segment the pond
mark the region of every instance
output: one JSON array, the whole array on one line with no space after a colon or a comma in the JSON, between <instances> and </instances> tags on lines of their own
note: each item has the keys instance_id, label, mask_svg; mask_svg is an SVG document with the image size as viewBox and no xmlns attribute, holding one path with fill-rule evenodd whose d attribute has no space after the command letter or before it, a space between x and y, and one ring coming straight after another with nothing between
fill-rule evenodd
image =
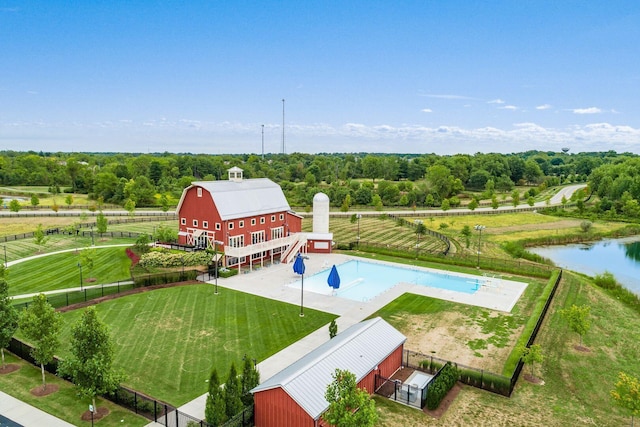
<instances>
[{"instance_id":1,"label":"pond","mask_svg":"<svg viewBox=\"0 0 640 427\"><path fill-rule=\"evenodd\" d=\"M617 281L636 294L640 295L640 236L621 239L613 239L587 243L556 246L526 248L531 252L538 254L553 261L558 266L572 270L592 276L608 271L614 275Z\"/></svg>"}]
</instances>

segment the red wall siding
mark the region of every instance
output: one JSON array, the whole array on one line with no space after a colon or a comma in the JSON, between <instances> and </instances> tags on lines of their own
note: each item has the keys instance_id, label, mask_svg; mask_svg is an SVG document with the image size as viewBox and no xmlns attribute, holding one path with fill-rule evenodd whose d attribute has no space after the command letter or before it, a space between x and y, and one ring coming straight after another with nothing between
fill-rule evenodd
<instances>
[{"instance_id":1,"label":"red wall siding","mask_svg":"<svg viewBox=\"0 0 640 427\"><path fill-rule=\"evenodd\" d=\"M389 377L397 370L401 367L402 363L403 349L403 345L401 345L381 363L378 365L379 370L379 374L385 377Z\"/></svg>"},{"instance_id":2,"label":"red wall siding","mask_svg":"<svg viewBox=\"0 0 640 427\"><path fill-rule=\"evenodd\" d=\"M254 394L255 412L255 427L282 427L287 426L314 427L314 421L281 387L263 391Z\"/></svg>"},{"instance_id":3,"label":"red wall siding","mask_svg":"<svg viewBox=\"0 0 640 427\"><path fill-rule=\"evenodd\" d=\"M210 193L203 189L202 192L202 197L197 197L197 187L192 187L187 191L180 209L178 213L179 221L179 231L187 232L187 228L193 228L193 219L198 220L198 229L205 229L202 227L203 221L208 221L208 226L207 230L216 232L216 239L222 240L224 230L215 231L215 222L221 222L220 217L211 197ZM179 236L179 243L186 243L186 236ZM182 225L182 218L186 218L186 224Z\"/></svg>"}]
</instances>

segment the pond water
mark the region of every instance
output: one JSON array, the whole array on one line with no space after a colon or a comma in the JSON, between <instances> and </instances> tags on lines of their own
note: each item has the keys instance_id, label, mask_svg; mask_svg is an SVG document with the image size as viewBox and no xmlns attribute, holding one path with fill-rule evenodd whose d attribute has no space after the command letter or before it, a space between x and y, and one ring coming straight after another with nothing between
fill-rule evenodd
<instances>
[{"instance_id":1,"label":"pond water","mask_svg":"<svg viewBox=\"0 0 640 427\"><path fill-rule=\"evenodd\" d=\"M531 252L538 254L553 261L558 266L593 276L607 271L613 274L617 281L636 294L640 295L640 237L606 240L581 244L527 248Z\"/></svg>"}]
</instances>

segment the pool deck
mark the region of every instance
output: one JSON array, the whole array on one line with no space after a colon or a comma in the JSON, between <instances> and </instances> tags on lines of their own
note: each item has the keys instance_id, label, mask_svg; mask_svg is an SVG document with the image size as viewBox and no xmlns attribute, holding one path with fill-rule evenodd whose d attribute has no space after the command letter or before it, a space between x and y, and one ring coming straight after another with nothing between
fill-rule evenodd
<instances>
[{"instance_id":1,"label":"pool deck","mask_svg":"<svg viewBox=\"0 0 640 427\"><path fill-rule=\"evenodd\" d=\"M401 295L407 292L501 311L510 312L528 284L491 277L467 275L456 273L447 274L466 276L473 280L480 279L481 286L473 295L424 286L401 283L365 302L360 302L342 298L305 291L303 307L337 314L338 331L342 331L366 318ZM300 276L294 273L291 264L276 264L251 271L246 267L241 274L225 279L221 279L217 282L221 292L228 288L300 306L300 290L287 285L299 280ZM330 339L327 324L286 348L257 364L263 382ZM309 259L305 260L305 277L354 259L370 262L376 262L398 266L399 265L376 260L353 257L341 254L308 254ZM204 411L206 400L206 393L177 409L197 418L204 419ZM405 267L429 271L442 271L406 265ZM212 285L215 280L207 280Z\"/></svg>"}]
</instances>

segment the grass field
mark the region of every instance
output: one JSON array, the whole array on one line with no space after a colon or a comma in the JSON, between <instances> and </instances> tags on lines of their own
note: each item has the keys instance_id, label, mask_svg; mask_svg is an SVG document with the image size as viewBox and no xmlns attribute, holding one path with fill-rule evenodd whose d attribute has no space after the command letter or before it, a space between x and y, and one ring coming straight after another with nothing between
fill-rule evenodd
<instances>
[{"instance_id":1,"label":"grass field","mask_svg":"<svg viewBox=\"0 0 640 427\"><path fill-rule=\"evenodd\" d=\"M8 268L8 279L10 295L17 295L76 287L80 287L80 271L78 265L80 258L79 254L74 252L66 252L46 256L19 263ZM95 248L94 269L83 267L83 285L90 285L112 283L130 279L129 269L131 262L127 256L124 247L116 247L112 248Z\"/></svg>"},{"instance_id":2,"label":"grass field","mask_svg":"<svg viewBox=\"0 0 640 427\"><path fill-rule=\"evenodd\" d=\"M384 243L393 246L397 246L416 249L417 237L415 231L412 227L399 225L392 219L381 216L382 217L364 217L360 219L360 241L363 243L369 242L376 243ZM329 227L334 236L333 240L339 244L346 244L350 242L355 242L358 234L358 223L351 223L350 218L338 217L330 217L330 223ZM420 250L439 251L444 250L446 246L441 240L426 234L420 237ZM305 218L303 221L303 231L311 231L312 225L312 218Z\"/></svg>"},{"instance_id":3,"label":"grass field","mask_svg":"<svg viewBox=\"0 0 640 427\"><path fill-rule=\"evenodd\" d=\"M209 373L214 365L223 378L233 361L239 369L244 355L261 361L331 321L336 316L307 308L304 318L299 318L299 307L223 288L218 295L214 295L212 285L190 285L147 292L97 304L98 315L111 327L111 334L116 344L115 365L128 374L125 384L150 395L178 406L206 392ZM63 314L65 324L61 342L68 343L70 326L81 316L81 310ZM63 347L60 352L62 357L69 353L68 347Z\"/></svg>"},{"instance_id":4,"label":"grass field","mask_svg":"<svg viewBox=\"0 0 640 427\"><path fill-rule=\"evenodd\" d=\"M88 426L90 422L80 420L82 413L87 410L91 400L80 398L77 394L77 390L72 384L50 374L46 374L46 383L59 385L59 390L55 393L42 397L36 397L31 394L30 390L42 384L40 369L16 357L9 353L5 352L6 362L20 365L20 370L4 375L0 375L0 388L6 393L70 423L79 426ZM95 424L103 427L130 426L134 427L147 425L149 421L106 400L97 398L97 407L107 407L111 413Z\"/></svg>"}]
</instances>

